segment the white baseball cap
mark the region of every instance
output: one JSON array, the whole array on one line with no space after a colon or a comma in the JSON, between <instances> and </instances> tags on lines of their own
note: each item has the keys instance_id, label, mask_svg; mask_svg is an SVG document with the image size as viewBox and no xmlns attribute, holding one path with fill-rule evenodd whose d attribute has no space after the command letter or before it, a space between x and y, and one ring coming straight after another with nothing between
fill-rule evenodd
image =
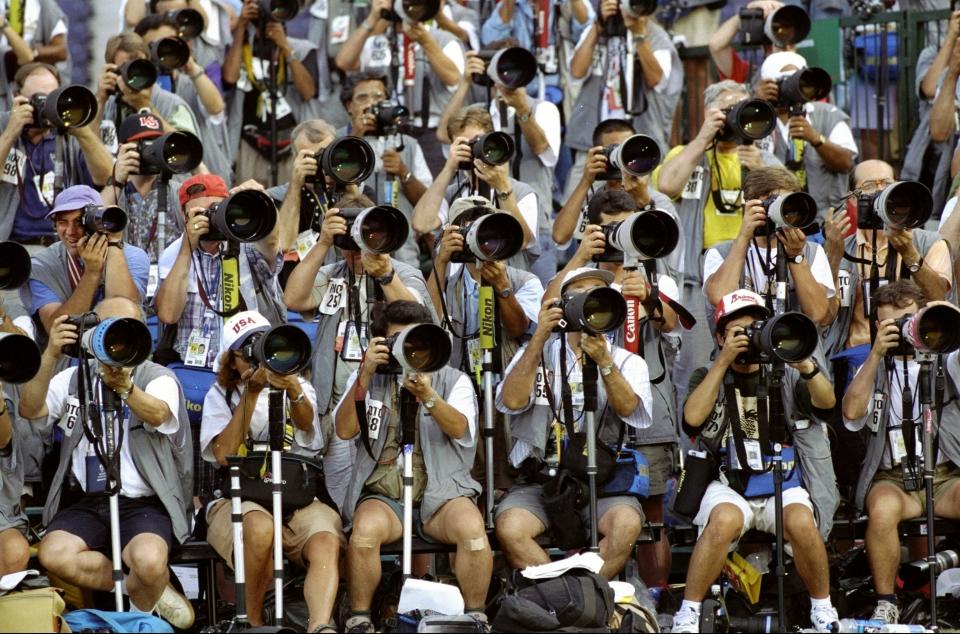
<instances>
[{"instance_id":1,"label":"white baseball cap","mask_svg":"<svg viewBox=\"0 0 960 634\"><path fill-rule=\"evenodd\" d=\"M221 343L220 350L213 367L214 372L218 372L220 367L220 361L222 354L228 350L237 350L244 344L250 335L270 330L271 324L266 318L256 311L242 311L232 316L224 323L221 335Z\"/></svg>"},{"instance_id":2,"label":"white baseball cap","mask_svg":"<svg viewBox=\"0 0 960 634\"><path fill-rule=\"evenodd\" d=\"M792 74L795 70L785 71L783 69L788 66L794 66L796 70L803 69L807 67L807 62L805 58L797 53L788 51L782 51L773 53L767 56L761 66L760 71L760 76L762 80L777 80L785 76Z\"/></svg>"},{"instance_id":3,"label":"white baseball cap","mask_svg":"<svg viewBox=\"0 0 960 634\"><path fill-rule=\"evenodd\" d=\"M719 323L723 319L727 319L741 312L748 310L755 312L761 312L768 317L770 312L760 295L752 291L744 289L739 289L725 295L717 305L714 312L714 319L715 323Z\"/></svg>"},{"instance_id":4,"label":"white baseball cap","mask_svg":"<svg viewBox=\"0 0 960 634\"><path fill-rule=\"evenodd\" d=\"M561 286L561 294L569 284L582 279L594 278L602 281L609 285L614 281L614 274L609 271L601 269L589 267L581 267L568 272L564 277Z\"/></svg>"}]
</instances>

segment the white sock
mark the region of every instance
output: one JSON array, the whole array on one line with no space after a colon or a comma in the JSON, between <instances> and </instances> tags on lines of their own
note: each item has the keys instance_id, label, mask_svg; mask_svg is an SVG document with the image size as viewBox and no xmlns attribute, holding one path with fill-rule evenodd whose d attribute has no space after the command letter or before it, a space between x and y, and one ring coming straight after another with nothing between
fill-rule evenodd
<instances>
[{"instance_id":1,"label":"white sock","mask_svg":"<svg viewBox=\"0 0 960 634\"><path fill-rule=\"evenodd\" d=\"M702 602L696 601L691 601L684 599L678 611L683 611L684 609L688 609L699 615L701 611Z\"/></svg>"},{"instance_id":2,"label":"white sock","mask_svg":"<svg viewBox=\"0 0 960 634\"><path fill-rule=\"evenodd\" d=\"M131 599L129 603L131 612L150 614L152 613L152 609L146 610L140 608L136 605L132 599Z\"/></svg>"},{"instance_id":3,"label":"white sock","mask_svg":"<svg viewBox=\"0 0 960 634\"><path fill-rule=\"evenodd\" d=\"M829 609L833 607L832 604L831 599L828 595L828 597L821 599L811 597L811 612L819 608L824 609Z\"/></svg>"}]
</instances>

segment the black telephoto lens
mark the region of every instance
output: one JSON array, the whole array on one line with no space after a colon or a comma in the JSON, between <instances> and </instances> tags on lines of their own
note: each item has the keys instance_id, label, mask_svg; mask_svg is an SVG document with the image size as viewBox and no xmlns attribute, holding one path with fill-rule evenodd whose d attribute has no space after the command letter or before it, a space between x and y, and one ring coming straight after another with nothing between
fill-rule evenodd
<instances>
[{"instance_id":1,"label":"black telephoto lens","mask_svg":"<svg viewBox=\"0 0 960 634\"><path fill-rule=\"evenodd\" d=\"M307 182L321 182L324 174L328 176L339 186L361 183L371 175L375 166L376 156L370 144L362 138L354 136L346 136L335 140L315 156L320 168L316 175L310 178Z\"/></svg>"},{"instance_id":2,"label":"black telephoto lens","mask_svg":"<svg viewBox=\"0 0 960 634\"><path fill-rule=\"evenodd\" d=\"M111 234L123 231L128 223L127 213L120 207L115 205L107 206L88 204L83 209L82 221L86 234L100 233Z\"/></svg>"},{"instance_id":3,"label":"black telephoto lens","mask_svg":"<svg viewBox=\"0 0 960 634\"><path fill-rule=\"evenodd\" d=\"M173 131L152 139L142 139L138 145L138 151L140 155L140 174L184 174L192 171L201 163L203 156L203 148L200 139L191 133L180 131Z\"/></svg>"},{"instance_id":4,"label":"black telephoto lens","mask_svg":"<svg viewBox=\"0 0 960 634\"><path fill-rule=\"evenodd\" d=\"M490 86L498 84L514 90L528 85L536 77L537 69L537 62L535 56L528 50L518 47L511 47L503 49L486 49L481 51L476 55L487 62L487 69L485 74L474 74L472 78L474 83L485 86Z\"/></svg>"},{"instance_id":5,"label":"black telephoto lens","mask_svg":"<svg viewBox=\"0 0 960 634\"><path fill-rule=\"evenodd\" d=\"M35 342L27 336L9 333L0 333L0 383L21 384L30 381L37 373L41 364L41 351Z\"/></svg>"},{"instance_id":6,"label":"black telephoto lens","mask_svg":"<svg viewBox=\"0 0 960 634\"><path fill-rule=\"evenodd\" d=\"M0 290L13 290L21 287L30 279L31 269L31 259L27 250L19 243L12 241L0 241Z\"/></svg>"},{"instance_id":7,"label":"black telephoto lens","mask_svg":"<svg viewBox=\"0 0 960 634\"><path fill-rule=\"evenodd\" d=\"M152 60L161 67L169 71L176 70L183 67L189 59L190 55L189 45L184 40L179 37L167 37L151 42L149 46Z\"/></svg>"},{"instance_id":8,"label":"black telephoto lens","mask_svg":"<svg viewBox=\"0 0 960 634\"><path fill-rule=\"evenodd\" d=\"M210 220L210 230L201 238L205 241L217 241L232 240L242 243L256 242L269 236L277 223L277 210L273 199L263 191L249 189L237 192L223 200L210 206L205 213Z\"/></svg>"},{"instance_id":9,"label":"black telephoto lens","mask_svg":"<svg viewBox=\"0 0 960 634\"><path fill-rule=\"evenodd\" d=\"M304 331L293 325L285 324L273 328L256 339L252 346L252 356L261 365L276 374L289 375L298 373L309 365L312 353L310 339Z\"/></svg>"},{"instance_id":10,"label":"black telephoto lens","mask_svg":"<svg viewBox=\"0 0 960 634\"><path fill-rule=\"evenodd\" d=\"M177 24L179 38L192 39L198 36L203 32L204 26L203 18L198 10L187 8L165 12L164 16Z\"/></svg>"},{"instance_id":11,"label":"black telephoto lens","mask_svg":"<svg viewBox=\"0 0 960 634\"><path fill-rule=\"evenodd\" d=\"M156 82L158 78L158 74L156 66L148 60L144 59L136 59L127 62L120 67L118 71L122 79L129 88L135 91L140 91L152 87Z\"/></svg>"},{"instance_id":12,"label":"black telephoto lens","mask_svg":"<svg viewBox=\"0 0 960 634\"><path fill-rule=\"evenodd\" d=\"M261 18L271 21L286 22L296 17L301 8L301 0L260 0L260 12Z\"/></svg>"}]
</instances>

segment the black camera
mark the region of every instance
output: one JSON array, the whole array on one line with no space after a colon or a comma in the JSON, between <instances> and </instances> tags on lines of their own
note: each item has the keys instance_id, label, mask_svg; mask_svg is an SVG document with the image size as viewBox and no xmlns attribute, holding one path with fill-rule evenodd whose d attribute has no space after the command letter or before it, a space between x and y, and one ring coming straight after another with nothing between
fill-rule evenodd
<instances>
[{"instance_id":1,"label":"black camera","mask_svg":"<svg viewBox=\"0 0 960 634\"><path fill-rule=\"evenodd\" d=\"M818 211L815 199L805 192L794 192L783 195L767 197L762 203L767 215L766 224L755 229L755 236L768 237L781 228L793 228L802 229L816 222Z\"/></svg>"},{"instance_id":2,"label":"black camera","mask_svg":"<svg viewBox=\"0 0 960 634\"><path fill-rule=\"evenodd\" d=\"M793 5L786 5L772 12L768 17L764 18L763 10L758 8L742 8L739 13L740 21L740 35L741 43L745 46L759 46L767 44L774 44L781 48L797 44L805 39L811 30L811 21L809 16L803 8Z\"/></svg>"},{"instance_id":3,"label":"black camera","mask_svg":"<svg viewBox=\"0 0 960 634\"><path fill-rule=\"evenodd\" d=\"M472 153L472 158L481 160L488 165L495 166L505 164L513 158L515 151L515 145L513 139L506 132L496 131L476 137L468 142ZM462 170L472 170L474 166L471 161L461 163L459 167Z\"/></svg>"},{"instance_id":4,"label":"black camera","mask_svg":"<svg viewBox=\"0 0 960 634\"><path fill-rule=\"evenodd\" d=\"M334 236L334 245L344 250L356 251L364 250L379 254L393 253L405 244L409 235L409 224L407 219L399 209L388 205L382 205L364 209L358 208L344 208L339 210L340 215L346 219L348 226L346 234Z\"/></svg>"},{"instance_id":5,"label":"black camera","mask_svg":"<svg viewBox=\"0 0 960 634\"><path fill-rule=\"evenodd\" d=\"M537 61L532 52L520 47L510 47L497 50L493 49L484 49L476 55L487 63L485 74L473 74L472 79L473 83L483 86L501 85L511 89L515 89L527 86L535 77L537 72Z\"/></svg>"},{"instance_id":6,"label":"black camera","mask_svg":"<svg viewBox=\"0 0 960 634\"><path fill-rule=\"evenodd\" d=\"M204 22L203 17L198 10L187 8L168 11L164 12L164 18L170 20L176 24L179 37L185 39L192 39L200 35L204 29Z\"/></svg>"},{"instance_id":7,"label":"black camera","mask_svg":"<svg viewBox=\"0 0 960 634\"><path fill-rule=\"evenodd\" d=\"M375 117L376 123L375 129L365 134L371 136L380 137L402 133L407 128L407 119L409 115L409 110L403 106L385 99L366 110Z\"/></svg>"},{"instance_id":8,"label":"black camera","mask_svg":"<svg viewBox=\"0 0 960 634\"><path fill-rule=\"evenodd\" d=\"M21 287L30 279L31 269L31 259L27 250L20 243L13 241L0 241L0 290L13 290Z\"/></svg>"},{"instance_id":9,"label":"black camera","mask_svg":"<svg viewBox=\"0 0 960 634\"><path fill-rule=\"evenodd\" d=\"M318 165L317 173L306 178L306 183L324 183L324 175L328 175L338 187L364 182L372 173L375 166L376 156L370 144L361 137L347 136L335 140L329 145L316 153L315 158Z\"/></svg>"},{"instance_id":10,"label":"black camera","mask_svg":"<svg viewBox=\"0 0 960 634\"><path fill-rule=\"evenodd\" d=\"M150 43L149 48L152 61L162 68L168 71L176 70L183 67L188 61L190 57L190 48L186 41L178 37L165 37Z\"/></svg>"},{"instance_id":11,"label":"black camera","mask_svg":"<svg viewBox=\"0 0 960 634\"><path fill-rule=\"evenodd\" d=\"M809 102L822 100L828 96L832 87L832 81L828 72L818 67L810 67L797 70L793 73L778 80L779 97L776 106L787 109L790 116L799 116L804 114L804 105Z\"/></svg>"},{"instance_id":12,"label":"black camera","mask_svg":"<svg viewBox=\"0 0 960 634\"><path fill-rule=\"evenodd\" d=\"M923 183L915 181L898 181L873 194L858 193L858 219L857 226L861 229L872 229L881 230L887 227L895 229L908 229L921 228L931 216L933 209L933 201L931 192Z\"/></svg>"},{"instance_id":13,"label":"black camera","mask_svg":"<svg viewBox=\"0 0 960 634\"><path fill-rule=\"evenodd\" d=\"M390 359L388 363L377 367L377 373L395 375L407 373L429 373L437 371L447 365L451 354L451 346L449 334L436 324L422 323L409 325L386 339L385 344L390 349Z\"/></svg>"},{"instance_id":14,"label":"black camera","mask_svg":"<svg viewBox=\"0 0 960 634\"><path fill-rule=\"evenodd\" d=\"M621 0L620 4L620 8L623 13L632 17L637 18L651 15L657 10L658 4L658 0Z\"/></svg>"},{"instance_id":15,"label":"black camera","mask_svg":"<svg viewBox=\"0 0 960 634\"><path fill-rule=\"evenodd\" d=\"M263 191L249 189L239 191L218 202L211 204L202 214L209 219L209 231L200 238L204 241L215 242L230 240L242 243L256 242L269 236L277 223L277 210L273 199Z\"/></svg>"},{"instance_id":16,"label":"black camera","mask_svg":"<svg viewBox=\"0 0 960 634\"><path fill-rule=\"evenodd\" d=\"M145 59L135 59L127 62L120 66L116 72L130 89L136 91L141 91L151 87L155 84L158 78L158 73L156 65L150 61Z\"/></svg>"},{"instance_id":17,"label":"black camera","mask_svg":"<svg viewBox=\"0 0 960 634\"><path fill-rule=\"evenodd\" d=\"M888 351L888 356L912 356L918 353L931 355L944 354L960 349L960 311L952 305L942 304L923 308L913 315L904 316L896 320L897 329L900 333L900 340L897 346Z\"/></svg>"},{"instance_id":18,"label":"black camera","mask_svg":"<svg viewBox=\"0 0 960 634\"><path fill-rule=\"evenodd\" d=\"M127 318L107 318L102 320L94 313L86 313L81 315L71 316L64 322L77 327L79 337L76 343L63 346L63 353L74 358L81 358L81 351L86 351L103 364L112 367L135 367L147 360L152 352L152 337L146 325L137 319Z\"/></svg>"},{"instance_id":19,"label":"black camera","mask_svg":"<svg viewBox=\"0 0 960 634\"><path fill-rule=\"evenodd\" d=\"M597 287L586 291L566 293L553 305L563 309L564 318L554 330L558 332L584 332L595 335L609 332L619 329L625 320L627 311L626 302L620 292L608 287Z\"/></svg>"},{"instance_id":20,"label":"black camera","mask_svg":"<svg viewBox=\"0 0 960 634\"><path fill-rule=\"evenodd\" d=\"M30 338L24 335L9 333L0 333L0 382L12 384L21 384L30 381L37 373L41 364L41 351L37 344ZM4 398L0 394L0 399Z\"/></svg>"},{"instance_id":21,"label":"black camera","mask_svg":"<svg viewBox=\"0 0 960 634\"><path fill-rule=\"evenodd\" d=\"M604 149L604 154L607 160L607 168L605 173L598 175L595 180L622 180L622 171L638 177L651 173L661 162L661 151L656 141L647 135L636 134L617 144L608 145Z\"/></svg>"},{"instance_id":22,"label":"black camera","mask_svg":"<svg viewBox=\"0 0 960 634\"><path fill-rule=\"evenodd\" d=\"M905 590L914 591L919 589L930 581L929 572L930 564L925 558L900 565L898 576L903 580ZM947 570L960 567L960 551L949 549L938 551L935 558L935 571L937 576Z\"/></svg>"},{"instance_id":23,"label":"black camera","mask_svg":"<svg viewBox=\"0 0 960 634\"><path fill-rule=\"evenodd\" d=\"M807 358L815 351L818 341L818 334L816 326L811 319L802 313L791 311L763 320L756 320L742 329L750 341L748 350L737 357L736 363L743 365L756 364L767 364L779 361L786 363L797 363Z\"/></svg>"},{"instance_id":24,"label":"black camera","mask_svg":"<svg viewBox=\"0 0 960 634\"><path fill-rule=\"evenodd\" d=\"M310 339L304 331L294 325L284 324L273 328L264 333L255 333L249 336L240 350L240 354L251 364L264 367L271 372L281 375L297 374L310 364L312 349Z\"/></svg>"},{"instance_id":25,"label":"black camera","mask_svg":"<svg viewBox=\"0 0 960 634\"><path fill-rule=\"evenodd\" d=\"M98 104L95 96L87 87L80 85L72 85L58 88L48 94L36 93L30 99L30 104L33 109L34 122L32 127L41 128L55 128L59 131L64 131L85 126L92 122L98 111Z\"/></svg>"},{"instance_id":26,"label":"black camera","mask_svg":"<svg viewBox=\"0 0 960 634\"><path fill-rule=\"evenodd\" d=\"M425 22L434 18L440 12L440 4L439 0L394 0L393 9L384 9L381 13L381 18L394 22Z\"/></svg>"},{"instance_id":27,"label":"black camera","mask_svg":"<svg viewBox=\"0 0 960 634\"><path fill-rule=\"evenodd\" d=\"M83 207L81 218L82 225L86 234L91 235L98 233L111 234L123 231L128 223L128 217L126 213L121 207L113 205L107 206L92 204L88 204Z\"/></svg>"},{"instance_id":28,"label":"black camera","mask_svg":"<svg viewBox=\"0 0 960 634\"><path fill-rule=\"evenodd\" d=\"M679 242L680 230L676 220L668 212L658 209L637 211L622 221L610 223L602 227L606 243L604 253L594 256L594 262L622 262L626 260L633 261L666 257L672 253Z\"/></svg>"},{"instance_id":29,"label":"black camera","mask_svg":"<svg viewBox=\"0 0 960 634\"><path fill-rule=\"evenodd\" d=\"M459 232L464 238L464 250L452 254L450 261L457 263L473 263L479 261L500 261L507 260L519 253L523 247L523 230L518 220L507 212L491 212L488 207L475 207L460 214L457 218L471 217L466 222L458 220Z\"/></svg>"},{"instance_id":30,"label":"black camera","mask_svg":"<svg viewBox=\"0 0 960 634\"><path fill-rule=\"evenodd\" d=\"M139 154L139 174L145 175L158 174L172 175L188 173L195 169L201 163L203 156L203 148L200 139L191 132L176 131L166 133L158 137L146 139L142 139L137 142L137 150Z\"/></svg>"},{"instance_id":31,"label":"black camera","mask_svg":"<svg viewBox=\"0 0 960 634\"><path fill-rule=\"evenodd\" d=\"M726 117L724 126L717 135L717 141L736 141L741 144L751 143L764 138L771 134L775 127L777 118L775 110L768 102L758 99L747 99L723 110Z\"/></svg>"},{"instance_id":32,"label":"black camera","mask_svg":"<svg viewBox=\"0 0 960 634\"><path fill-rule=\"evenodd\" d=\"M269 21L286 22L295 18L302 8L301 0L259 0L259 8L261 19Z\"/></svg>"}]
</instances>

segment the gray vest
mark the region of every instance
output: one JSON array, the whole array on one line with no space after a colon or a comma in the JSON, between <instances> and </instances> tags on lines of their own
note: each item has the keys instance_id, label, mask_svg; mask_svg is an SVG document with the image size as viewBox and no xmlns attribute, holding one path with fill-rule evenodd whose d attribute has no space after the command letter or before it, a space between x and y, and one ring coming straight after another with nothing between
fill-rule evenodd
<instances>
[{"instance_id":1,"label":"gray vest","mask_svg":"<svg viewBox=\"0 0 960 634\"><path fill-rule=\"evenodd\" d=\"M27 3L35 3L40 5L39 16L31 44L31 48L36 49L51 42L53 32L58 22L62 19L69 29L69 19L55 0L25 0L23 4L25 12ZM14 89L12 80L8 81L6 72L1 72L0 77L0 92L5 102L3 110L8 110L13 106ZM70 84L69 69L69 64L61 62L56 65L61 75L61 85L65 86ZM8 44L5 52L11 52ZM5 2L3 6L8 7L10 2ZM69 34L64 34L65 39Z\"/></svg>"},{"instance_id":2,"label":"gray vest","mask_svg":"<svg viewBox=\"0 0 960 634\"><path fill-rule=\"evenodd\" d=\"M446 435L434 421L425 408L421 406L418 410L418 427L419 441L427 474L427 482L421 505L422 522L426 525L443 504L458 497L476 498L481 492L481 486L470 475L476 452L476 441L469 447L465 447ZM356 454L352 475L342 512L346 524L351 522L366 481L373 472L377 463L367 452L358 435ZM371 383L368 392L370 399L382 402L387 410L383 417L400 415L395 411L398 404L392 402L392 384L398 377L391 375L376 375ZM446 401L462 373L450 367L444 367L431 375L433 388ZM379 456L387 440L386 433L381 433L376 441L371 443L373 454ZM354 407L352 399L348 398L344 403L343 407Z\"/></svg>"},{"instance_id":3,"label":"gray vest","mask_svg":"<svg viewBox=\"0 0 960 634\"><path fill-rule=\"evenodd\" d=\"M515 171L511 160L509 175L531 186L538 196L539 218L539 233L549 232L553 209L553 189L554 183L553 168L545 166L530 146L525 137L519 129L515 115L508 119L507 126L501 129L516 141L519 136L519 150L521 157L519 164L519 176ZM532 112L536 112L536 109L542 100L530 97L528 101ZM498 113L493 117L499 117Z\"/></svg>"},{"instance_id":4,"label":"gray vest","mask_svg":"<svg viewBox=\"0 0 960 634\"><path fill-rule=\"evenodd\" d=\"M179 430L170 436L146 430L142 421L131 411L129 423L129 432L123 441L129 445L139 473L146 483L153 489L171 518L173 535L181 543L190 536L193 505L192 495L193 443L189 420L181 390L180 410L177 414L180 424ZM63 441L57 470L50 487L43 513L43 522L48 525L60 508L60 499L64 484L72 467L72 455L83 435L83 431L74 426L73 433ZM176 379L176 375L169 369L148 361L134 369L133 383L142 390L154 379L164 376ZM74 398L77 393L77 374L73 375L69 395Z\"/></svg>"},{"instance_id":5,"label":"gray vest","mask_svg":"<svg viewBox=\"0 0 960 634\"><path fill-rule=\"evenodd\" d=\"M231 165L228 159L228 136L226 116L226 104L224 105L223 120L216 124L212 123L208 115L204 116L199 97L193 82L184 72L180 72L177 77L175 88L177 95L183 99L195 115L198 135L203 145L203 161L210 173L221 175L229 186L232 180L230 171Z\"/></svg>"},{"instance_id":6,"label":"gray vest","mask_svg":"<svg viewBox=\"0 0 960 634\"><path fill-rule=\"evenodd\" d=\"M0 394L3 399L13 424L13 435L10 443L5 450L0 450L0 516L0 532L15 527L23 530L27 524L27 518L21 507L21 494L23 490L25 465L21 426L17 424L19 420L17 414L17 399L11 398L13 390L4 385L4 389Z\"/></svg>"}]
</instances>

